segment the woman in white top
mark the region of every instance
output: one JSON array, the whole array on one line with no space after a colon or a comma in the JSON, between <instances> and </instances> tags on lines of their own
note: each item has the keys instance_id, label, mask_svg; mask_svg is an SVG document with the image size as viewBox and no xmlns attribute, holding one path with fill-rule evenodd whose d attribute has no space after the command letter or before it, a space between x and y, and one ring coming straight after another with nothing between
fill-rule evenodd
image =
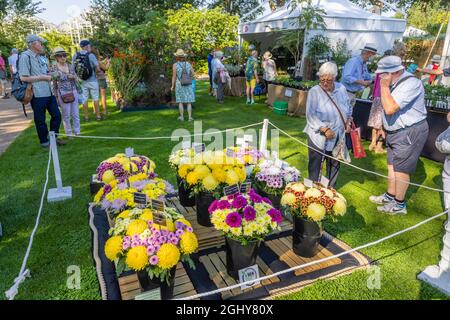
<instances>
[{"instance_id":1,"label":"woman in white top","mask_svg":"<svg viewBox=\"0 0 450 320\"><path fill-rule=\"evenodd\" d=\"M345 136L346 132L350 132L352 117L352 107L350 103L348 95L344 86L336 82L338 71L336 64L332 62L326 62L320 68L318 74L321 83L309 90L308 95L306 111L307 125L304 131L308 136L309 154L309 162L308 166L309 178L314 181L320 181L323 161L326 161L326 176L330 181L330 186L335 187L340 166L339 162L328 157L325 160L323 155L313 149L318 150L326 154L331 156L333 150L340 139Z\"/></svg>"},{"instance_id":2,"label":"woman in white top","mask_svg":"<svg viewBox=\"0 0 450 320\"><path fill-rule=\"evenodd\" d=\"M266 83L266 88L269 81L269 83L273 81L274 81L276 76L277 76L277 70L275 61L272 59L272 55L268 50L263 56L263 61L262 65L264 70L263 80L264 79Z\"/></svg>"},{"instance_id":3,"label":"woman in white top","mask_svg":"<svg viewBox=\"0 0 450 320\"><path fill-rule=\"evenodd\" d=\"M216 51L214 54L214 58L212 61L212 68L213 86L214 90L215 88L216 97L217 101L222 104L224 103L224 86L225 84L224 79L226 70L222 62L224 56L222 51Z\"/></svg>"}]
</instances>

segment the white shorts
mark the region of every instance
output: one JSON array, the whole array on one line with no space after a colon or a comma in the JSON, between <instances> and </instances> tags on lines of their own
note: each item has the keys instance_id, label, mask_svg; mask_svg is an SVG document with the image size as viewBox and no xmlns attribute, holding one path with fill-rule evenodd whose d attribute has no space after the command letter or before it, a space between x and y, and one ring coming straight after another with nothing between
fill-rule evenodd
<instances>
[{"instance_id":1,"label":"white shorts","mask_svg":"<svg viewBox=\"0 0 450 320\"><path fill-rule=\"evenodd\" d=\"M97 81L90 81L88 82L83 82L81 86L82 90L83 102L87 102L89 99L90 95L94 102L95 101L99 101L99 86Z\"/></svg>"}]
</instances>

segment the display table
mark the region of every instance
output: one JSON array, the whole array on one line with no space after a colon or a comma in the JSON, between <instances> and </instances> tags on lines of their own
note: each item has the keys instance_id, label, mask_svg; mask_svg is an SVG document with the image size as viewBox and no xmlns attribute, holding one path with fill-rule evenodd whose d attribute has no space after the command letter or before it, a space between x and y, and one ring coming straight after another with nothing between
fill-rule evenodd
<instances>
[{"instance_id":1,"label":"display table","mask_svg":"<svg viewBox=\"0 0 450 320\"><path fill-rule=\"evenodd\" d=\"M290 88L284 86L272 84L269 84L268 88L267 101L267 105L273 106L275 101L283 101L288 102L288 115L296 117L304 116L306 113L306 109L307 97L308 93L307 91Z\"/></svg>"},{"instance_id":2,"label":"display table","mask_svg":"<svg viewBox=\"0 0 450 320\"><path fill-rule=\"evenodd\" d=\"M244 77L232 77L231 80L231 90L226 84L224 90L224 94L227 96L233 96L242 97L245 95L246 89L246 78Z\"/></svg>"},{"instance_id":3,"label":"display table","mask_svg":"<svg viewBox=\"0 0 450 320\"><path fill-rule=\"evenodd\" d=\"M447 112L438 110L428 109L428 116L427 120L430 128L428 139L422 152L422 156L435 161L444 162L445 158L445 155L438 151L435 146L435 142L438 135L447 129L449 125L447 121ZM361 128L361 138L371 141L372 129L367 125L372 104L372 101L368 100L357 99L353 112L354 121L357 127Z\"/></svg>"}]
</instances>

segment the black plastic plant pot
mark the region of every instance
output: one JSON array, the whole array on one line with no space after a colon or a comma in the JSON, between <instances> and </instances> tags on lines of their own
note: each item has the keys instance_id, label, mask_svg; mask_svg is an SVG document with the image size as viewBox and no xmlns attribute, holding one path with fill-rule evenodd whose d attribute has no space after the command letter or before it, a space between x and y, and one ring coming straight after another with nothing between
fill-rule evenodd
<instances>
[{"instance_id":1,"label":"black plastic plant pot","mask_svg":"<svg viewBox=\"0 0 450 320\"><path fill-rule=\"evenodd\" d=\"M146 270L137 272L138 279L141 286L144 292L150 291L155 289L160 288L161 292L161 300L169 300L173 298L174 286L175 276L176 270L176 266L170 270L170 284L168 285L166 281L161 281L160 279L155 277L151 280Z\"/></svg>"},{"instance_id":2,"label":"black plastic plant pot","mask_svg":"<svg viewBox=\"0 0 450 320\"><path fill-rule=\"evenodd\" d=\"M210 215L208 209L215 199L216 200L213 194L205 192L201 192L197 194L195 198L196 202L197 218L198 223L202 226L207 227L211 227L213 226L211 222Z\"/></svg>"},{"instance_id":3,"label":"black plastic plant pot","mask_svg":"<svg viewBox=\"0 0 450 320\"><path fill-rule=\"evenodd\" d=\"M293 249L294 253L300 256L304 257L309 258L313 257L317 255L319 251L319 246L323 231L319 224L299 217L294 217L293 242Z\"/></svg>"},{"instance_id":4,"label":"black plastic plant pot","mask_svg":"<svg viewBox=\"0 0 450 320\"><path fill-rule=\"evenodd\" d=\"M271 200L273 207L279 210L281 210L281 201L282 195L275 195L269 194L259 188L258 189L258 194Z\"/></svg>"},{"instance_id":5,"label":"black plastic plant pot","mask_svg":"<svg viewBox=\"0 0 450 320\"><path fill-rule=\"evenodd\" d=\"M195 206L195 196L191 197L190 195L192 191L192 189L190 188L186 188L185 183L182 179L181 177L177 176L177 180L178 192L180 203L183 207L191 207Z\"/></svg>"},{"instance_id":6,"label":"black plastic plant pot","mask_svg":"<svg viewBox=\"0 0 450 320\"><path fill-rule=\"evenodd\" d=\"M227 273L232 277L237 280L239 280L239 270L255 265L258 253L258 249L261 242L257 241L251 242L244 246L238 241L226 237L226 261Z\"/></svg>"}]
</instances>

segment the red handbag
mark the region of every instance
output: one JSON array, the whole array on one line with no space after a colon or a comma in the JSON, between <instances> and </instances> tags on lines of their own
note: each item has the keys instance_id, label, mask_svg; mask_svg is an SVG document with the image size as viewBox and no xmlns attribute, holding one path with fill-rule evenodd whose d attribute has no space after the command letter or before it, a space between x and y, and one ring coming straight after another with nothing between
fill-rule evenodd
<instances>
[{"instance_id":1,"label":"red handbag","mask_svg":"<svg viewBox=\"0 0 450 320\"><path fill-rule=\"evenodd\" d=\"M353 154L356 159L361 159L367 157L367 155L364 149L364 147L362 143L361 138L360 128L356 128L356 126L354 122L352 122L352 128L350 133L353 149Z\"/></svg>"}]
</instances>

